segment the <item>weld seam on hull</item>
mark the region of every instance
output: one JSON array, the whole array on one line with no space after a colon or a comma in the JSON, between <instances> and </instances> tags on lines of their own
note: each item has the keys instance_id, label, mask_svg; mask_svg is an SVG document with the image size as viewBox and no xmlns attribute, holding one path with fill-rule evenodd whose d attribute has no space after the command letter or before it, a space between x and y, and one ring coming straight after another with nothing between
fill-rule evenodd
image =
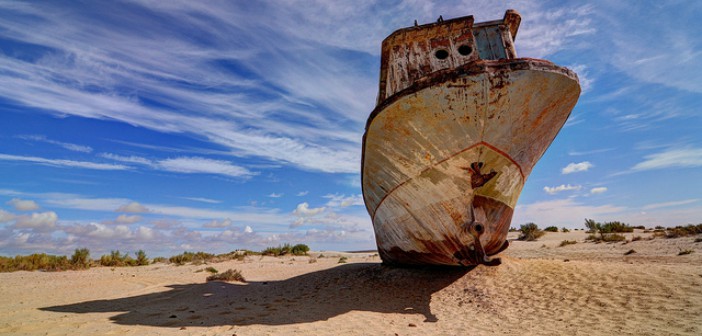
<instances>
[{"instance_id":1,"label":"weld seam on hull","mask_svg":"<svg viewBox=\"0 0 702 336\"><path fill-rule=\"evenodd\" d=\"M417 176L418 176L432 169L436 166L453 158L465 152L477 147L481 145L485 146L493 150L507 159L518 168L518 170L524 182L525 178L521 166L509 155L503 151L493 146L486 142L481 141L463 149L437 162L433 165L422 170ZM395 186L391 190L387 191L383 197L378 203L372 213L371 218L374 223L375 221L375 216L377 211L381 206L385 200L399 188L411 181L415 177L411 177Z\"/></svg>"}]
</instances>

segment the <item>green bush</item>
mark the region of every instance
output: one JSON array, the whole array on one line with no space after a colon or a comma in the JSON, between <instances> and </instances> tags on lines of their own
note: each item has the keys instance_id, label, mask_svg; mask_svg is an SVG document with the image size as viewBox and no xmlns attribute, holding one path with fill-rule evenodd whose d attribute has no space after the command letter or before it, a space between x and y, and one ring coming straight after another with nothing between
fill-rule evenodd
<instances>
[{"instance_id":1,"label":"green bush","mask_svg":"<svg viewBox=\"0 0 702 336\"><path fill-rule=\"evenodd\" d=\"M140 266L147 265L149 264L149 260L146 255L146 253L142 250L140 250L136 252L136 257L137 257L136 261L136 265Z\"/></svg>"},{"instance_id":2,"label":"green bush","mask_svg":"<svg viewBox=\"0 0 702 336\"><path fill-rule=\"evenodd\" d=\"M13 258L11 257L0 257L0 272L29 271L41 270L46 271L59 271L73 269L77 268L69 261L67 256L58 256L43 253L39 254L33 254L25 256L18 255Z\"/></svg>"},{"instance_id":3,"label":"green bush","mask_svg":"<svg viewBox=\"0 0 702 336\"><path fill-rule=\"evenodd\" d=\"M310 250L310 249L307 245L303 244L298 244L294 246L293 246L291 250L291 253L294 255L307 255L307 254Z\"/></svg>"},{"instance_id":4,"label":"green bush","mask_svg":"<svg viewBox=\"0 0 702 336\"><path fill-rule=\"evenodd\" d=\"M342 256L338 261L339 264L346 263L347 263L348 258L346 256Z\"/></svg>"},{"instance_id":5,"label":"green bush","mask_svg":"<svg viewBox=\"0 0 702 336\"><path fill-rule=\"evenodd\" d=\"M197 265L211 261L216 257L212 254L201 252L190 252L186 251L182 254L177 255L169 257L169 262L178 265L183 265L187 263L191 263Z\"/></svg>"},{"instance_id":6,"label":"green bush","mask_svg":"<svg viewBox=\"0 0 702 336\"><path fill-rule=\"evenodd\" d=\"M557 232L559 231L557 227L555 226L549 226L544 229L544 231L551 232Z\"/></svg>"},{"instance_id":7,"label":"green bush","mask_svg":"<svg viewBox=\"0 0 702 336\"><path fill-rule=\"evenodd\" d=\"M538 226L534 223L528 223L520 226L521 233L517 240L530 241L535 241L540 237L544 235L544 232L538 228Z\"/></svg>"},{"instance_id":8,"label":"green bush","mask_svg":"<svg viewBox=\"0 0 702 336\"><path fill-rule=\"evenodd\" d=\"M76 249L74 253L71 258L71 264L77 269L86 269L90 267L90 261L91 263L89 251L87 248L82 248L80 249Z\"/></svg>"},{"instance_id":9,"label":"green bush","mask_svg":"<svg viewBox=\"0 0 702 336\"><path fill-rule=\"evenodd\" d=\"M570 232L570 230L564 227L560 230L565 233Z\"/></svg>"},{"instance_id":10,"label":"green bush","mask_svg":"<svg viewBox=\"0 0 702 336\"><path fill-rule=\"evenodd\" d=\"M616 221L611 222L607 222L603 224L590 219L585 219L585 225L588 229L588 232L592 234L586 239L590 240L610 242L624 241L627 238L617 233L633 232L634 229L627 224ZM599 237L595 235L599 233Z\"/></svg>"}]
</instances>

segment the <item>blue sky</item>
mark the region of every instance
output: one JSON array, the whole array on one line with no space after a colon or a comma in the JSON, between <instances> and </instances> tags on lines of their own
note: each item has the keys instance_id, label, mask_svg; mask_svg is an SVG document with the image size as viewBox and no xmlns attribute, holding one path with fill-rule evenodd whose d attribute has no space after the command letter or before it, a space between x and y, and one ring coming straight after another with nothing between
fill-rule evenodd
<instances>
[{"instance_id":1,"label":"blue sky","mask_svg":"<svg viewBox=\"0 0 702 336\"><path fill-rule=\"evenodd\" d=\"M221 253L240 248L259 249L284 243L306 243L314 249L350 250L375 248L372 226L362 201L359 177L362 133L377 94L380 42L393 31L408 25L472 14L477 22L500 19L508 7L518 10L524 18L516 40L519 57L544 58L577 71L584 91L567 124L529 177L518 203L512 226L531 221L543 226L581 228L585 218L650 226L671 226L702 222L702 46L701 29L702 3L694 1L508 2L482 1L138 1L117 2L0 2L0 255L40 252L70 254L76 247L89 247L94 257L113 249L132 252L142 248L151 256L198 250Z\"/></svg>"}]
</instances>

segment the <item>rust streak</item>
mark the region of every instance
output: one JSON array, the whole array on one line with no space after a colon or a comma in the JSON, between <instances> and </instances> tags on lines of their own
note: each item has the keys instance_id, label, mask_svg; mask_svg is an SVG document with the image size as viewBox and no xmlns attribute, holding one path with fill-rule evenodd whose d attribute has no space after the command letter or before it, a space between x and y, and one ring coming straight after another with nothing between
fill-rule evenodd
<instances>
[{"instance_id":1,"label":"rust streak","mask_svg":"<svg viewBox=\"0 0 702 336\"><path fill-rule=\"evenodd\" d=\"M419 176L424 173L432 169L436 166L458 155L474 148L478 146L483 145L491 149L506 158L515 165L518 169L523 181L525 177L521 167L517 162L506 153L491 145L483 141L481 141L460 151L449 156L437 162L432 166L426 168L420 172L417 176ZM377 211L386 199L388 197L396 190L407 183L413 179L411 178L400 183L385 193L383 197L378 203L373 211L371 218L373 222L375 220L375 216Z\"/></svg>"}]
</instances>

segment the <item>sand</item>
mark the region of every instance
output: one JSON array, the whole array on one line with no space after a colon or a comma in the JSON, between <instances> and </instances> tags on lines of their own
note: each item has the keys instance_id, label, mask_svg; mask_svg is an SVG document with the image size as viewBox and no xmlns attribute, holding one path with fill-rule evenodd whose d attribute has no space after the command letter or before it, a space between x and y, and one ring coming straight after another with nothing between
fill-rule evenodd
<instances>
[{"instance_id":1,"label":"sand","mask_svg":"<svg viewBox=\"0 0 702 336\"><path fill-rule=\"evenodd\" d=\"M496 267L479 266L473 269L407 269L382 267L379 258L371 253L347 254L348 263L338 264L339 256L328 252L311 264L308 257L249 257L244 261L230 261L208 265L177 266L164 264L127 268L96 267L86 271L0 273L0 335L421 335L702 335L702 242L694 243L695 238L641 240L627 243L586 243L584 231L567 233L549 233L536 242L514 241L508 250L502 253L503 264ZM241 270L247 283L206 282L205 266L212 266L221 271L233 268ZM562 240L577 240L577 244L558 247ZM678 256L679 250L694 249L692 254ZM627 235L646 238L647 234L635 233ZM632 248L636 253L625 255Z\"/></svg>"}]
</instances>

